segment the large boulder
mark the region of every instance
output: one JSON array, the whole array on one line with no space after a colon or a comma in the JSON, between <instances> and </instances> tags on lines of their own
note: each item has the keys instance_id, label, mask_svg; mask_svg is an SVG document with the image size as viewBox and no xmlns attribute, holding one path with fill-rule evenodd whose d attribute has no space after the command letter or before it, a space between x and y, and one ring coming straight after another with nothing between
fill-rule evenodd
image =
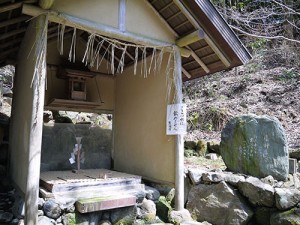
<instances>
[{"instance_id":1,"label":"large boulder","mask_svg":"<svg viewBox=\"0 0 300 225\"><path fill-rule=\"evenodd\" d=\"M271 185L267 184L264 183L257 178L253 177L249 177L244 181L240 181L238 184L238 188L242 195L248 198L251 203L252 204L256 206L262 206L271 207L275 205L275 198L274 194L275 190L274 189Z\"/></svg>"},{"instance_id":2,"label":"large boulder","mask_svg":"<svg viewBox=\"0 0 300 225\"><path fill-rule=\"evenodd\" d=\"M231 119L222 131L220 149L221 156L229 170L250 175L261 178L271 175L278 180L286 180L289 169L288 150L287 139L283 128L276 118L265 116L258 116L250 114L251 115L245 115Z\"/></svg>"},{"instance_id":3,"label":"large boulder","mask_svg":"<svg viewBox=\"0 0 300 225\"><path fill-rule=\"evenodd\" d=\"M213 184L209 185L201 184L193 187L190 192L187 204L187 208L190 212L193 218L200 222L202 221L206 221L215 225L222 225L237 224L242 225L247 224L253 215L252 210L245 200L239 193L239 192L227 184L224 181L217 184Z\"/></svg>"},{"instance_id":4,"label":"large boulder","mask_svg":"<svg viewBox=\"0 0 300 225\"><path fill-rule=\"evenodd\" d=\"M294 208L288 211L274 213L271 217L270 222L271 225L300 225L300 208Z\"/></svg>"}]
</instances>

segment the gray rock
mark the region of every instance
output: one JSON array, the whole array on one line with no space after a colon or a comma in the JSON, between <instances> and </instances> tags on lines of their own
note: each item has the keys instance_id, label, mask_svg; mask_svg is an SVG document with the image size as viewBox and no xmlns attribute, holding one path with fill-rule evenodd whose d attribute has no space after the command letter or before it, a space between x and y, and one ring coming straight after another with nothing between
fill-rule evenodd
<instances>
[{"instance_id":1,"label":"gray rock","mask_svg":"<svg viewBox=\"0 0 300 225\"><path fill-rule=\"evenodd\" d=\"M7 223L11 222L13 218L13 214L8 212L0 211L0 224L2 223L6 224L5 223L9 224Z\"/></svg>"},{"instance_id":2,"label":"gray rock","mask_svg":"<svg viewBox=\"0 0 300 225\"><path fill-rule=\"evenodd\" d=\"M201 181L201 180L203 173L207 173L207 171L199 169L189 168L188 170L188 174L194 186L195 185L196 185L200 183Z\"/></svg>"},{"instance_id":3,"label":"gray rock","mask_svg":"<svg viewBox=\"0 0 300 225\"><path fill-rule=\"evenodd\" d=\"M275 191L273 187L269 185L264 183L257 178L253 177L249 177L244 181L240 181L238 184L238 188L239 190L242 194L243 195L248 198L251 203L256 206L264 206L271 207L275 205L275 200L274 193Z\"/></svg>"},{"instance_id":4,"label":"gray rock","mask_svg":"<svg viewBox=\"0 0 300 225\"><path fill-rule=\"evenodd\" d=\"M12 220L9 225L19 225L19 219L16 218Z\"/></svg>"},{"instance_id":5,"label":"gray rock","mask_svg":"<svg viewBox=\"0 0 300 225\"><path fill-rule=\"evenodd\" d=\"M300 201L300 191L296 189L279 188L275 188L275 197L276 207L280 210L286 210L295 207Z\"/></svg>"},{"instance_id":6,"label":"gray rock","mask_svg":"<svg viewBox=\"0 0 300 225\"><path fill-rule=\"evenodd\" d=\"M172 203L173 199L174 201L175 193L175 188L172 188L166 197L166 201L170 203Z\"/></svg>"},{"instance_id":7,"label":"gray rock","mask_svg":"<svg viewBox=\"0 0 300 225\"><path fill-rule=\"evenodd\" d=\"M177 211L173 210L169 212L169 221L173 224L178 225L182 224L182 222L188 221L192 221L192 218L189 211L185 209L184 209L180 211Z\"/></svg>"},{"instance_id":8,"label":"gray rock","mask_svg":"<svg viewBox=\"0 0 300 225\"><path fill-rule=\"evenodd\" d=\"M288 211L273 213L270 220L270 224L273 225L299 225L300 223L300 208L294 208Z\"/></svg>"},{"instance_id":9,"label":"gray rock","mask_svg":"<svg viewBox=\"0 0 300 225\"><path fill-rule=\"evenodd\" d=\"M274 187L277 182L271 175L270 175L266 177L261 179L261 181Z\"/></svg>"},{"instance_id":10,"label":"gray rock","mask_svg":"<svg viewBox=\"0 0 300 225\"><path fill-rule=\"evenodd\" d=\"M56 225L55 220L53 224L53 220L52 220L49 218L45 216L40 216L42 217L38 217L38 225L55 225L55 223Z\"/></svg>"},{"instance_id":11,"label":"gray rock","mask_svg":"<svg viewBox=\"0 0 300 225\"><path fill-rule=\"evenodd\" d=\"M193 221L189 221L187 222L183 222L179 225L212 225L212 224L205 221L206 222L199 222Z\"/></svg>"},{"instance_id":12,"label":"gray rock","mask_svg":"<svg viewBox=\"0 0 300 225\"><path fill-rule=\"evenodd\" d=\"M108 220L101 220L99 223L99 225L112 225L112 223Z\"/></svg>"},{"instance_id":13,"label":"gray rock","mask_svg":"<svg viewBox=\"0 0 300 225\"><path fill-rule=\"evenodd\" d=\"M218 183L222 181L224 181L234 186L237 186L238 182L241 181L245 181L245 177L244 176L231 173L225 172L208 172L202 174L202 180L207 183Z\"/></svg>"},{"instance_id":14,"label":"gray rock","mask_svg":"<svg viewBox=\"0 0 300 225\"><path fill-rule=\"evenodd\" d=\"M44 203L43 210L46 216L53 219L58 219L56 218L60 217L62 211L59 204L54 201L56 200L51 199L49 200Z\"/></svg>"},{"instance_id":15,"label":"gray rock","mask_svg":"<svg viewBox=\"0 0 300 225\"><path fill-rule=\"evenodd\" d=\"M187 208L190 212L193 218L199 221L206 221L215 225L223 225L236 224L243 225L247 224L253 215L252 209L246 202L244 198L239 193L239 192L231 187L223 181L217 184L206 185L204 184L200 184L192 188L190 192L187 204Z\"/></svg>"},{"instance_id":16,"label":"gray rock","mask_svg":"<svg viewBox=\"0 0 300 225\"><path fill-rule=\"evenodd\" d=\"M217 160L218 158L217 154L215 153L208 153L210 154L206 154L205 157L206 158L212 160Z\"/></svg>"},{"instance_id":17,"label":"gray rock","mask_svg":"<svg viewBox=\"0 0 300 225\"><path fill-rule=\"evenodd\" d=\"M254 216L255 220L258 225L273 225L271 224L270 223L270 219L272 214L278 211L274 208L262 207L258 207L255 209L255 213Z\"/></svg>"},{"instance_id":18,"label":"gray rock","mask_svg":"<svg viewBox=\"0 0 300 225\"><path fill-rule=\"evenodd\" d=\"M159 216L160 219L165 222L168 222L168 219L169 211L173 210L172 209L170 202L166 200L167 199L163 196L161 196L159 200L156 204L156 208L157 210L156 215Z\"/></svg>"},{"instance_id":19,"label":"gray rock","mask_svg":"<svg viewBox=\"0 0 300 225\"><path fill-rule=\"evenodd\" d=\"M44 216L44 211L42 210L38 210L38 216Z\"/></svg>"},{"instance_id":20,"label":"gray rock","mask_svg":"<svg viewBox=\"0 0 300 225\"><path fill-rule=\"evenodd\" d=\"M160 194L158 190L152 187L146 186L145 185L145 190L146 196L145 196L148 200L157 201L158 201L158 200L160 196Z\"/></svg>"},{"instance_id":21,"label":"gray rock","mask_svg":"<svg viewBox=\"0 0 300 225\"><path fill-rule=\"evenodd\" d=\"M137 214L137 207L135 206L131 206L133 207L126 207L112 210L110 218L111 217L110 221L114 224L125 225L131 225L133 224Z\"/></svg>"},{"instance_id":22,"label":"gray rock","mask_svg":"<svg viewBox=\"0 0 300 225\"><path fill-rule=\"evenodd\" d=\"M226 175L222 173L209 172L207 173L203 173L202 176L202 180L206 183L210 183L210 182L214 183L218 183L225 180L225 177Z\"/></svg>"},{"instance_id":23,"label":"gray rock","mask_svg":"<svg viewBox=\"0 0 300 225\"><path fill-rule=\"evenodd\" d=\"M140 210L138 210L138 217L139 219L143 219L147 221L150 221L155 220L156 216L156 206L154 202L150 200L146 199L145 198L139 207Z\"/></svg>"},{"instance_id":24,"label":"gray rock","mask_svg":"<svg viewBox=\"0 0 300 225\"><path fill-rule=\"evenodd\" d=\"M289 169L287 140L285 134L284 129L276 118L266 116L244 115L245 116L236 117L230 120L222 131L220 149L221 155L228 169L235 172L246 174L261 178L271 175L278 180L286 180Z\"/></svg>"},{"instance_id":25,"label":"gray rock","mask_svg":"<svg viewBox=\"0 0 300 225\"><path fill-rule=\"evenodd\" d=\"M38 198L38 209L43 209L43 204L44 206L45 200L43 198Z\"/></svg>"}]
</instances>

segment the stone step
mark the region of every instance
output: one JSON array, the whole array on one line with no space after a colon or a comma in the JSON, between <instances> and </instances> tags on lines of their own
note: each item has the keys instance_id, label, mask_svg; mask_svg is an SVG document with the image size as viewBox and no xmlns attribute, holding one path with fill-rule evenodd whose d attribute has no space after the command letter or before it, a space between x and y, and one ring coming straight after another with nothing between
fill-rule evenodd
<instances>
[{"instance_id":1,"label":"stone step","mask_svg":"<svg viewBox=\"0 0 300 225\"><path fill-rule=\"evenodd\" d=\"M206 225L210 223L205 222L204 223L193 221L189 221L187 222L183 222L179 224L182 225Z\"/></svg>"},{"instance_id":2,"label":"stone step","mask_svg":"<svg viewBox=\"0 0 300 225\"><path fill-rule=\"evenodd\" d=\"M132 195L116 195L114 196L110 196L94 198L80 200L75 203L76 209L81 213L86 213L104 210L119 208L130 206L132 206L136 204L136 197Z\"/></svg>"}]
</instances>

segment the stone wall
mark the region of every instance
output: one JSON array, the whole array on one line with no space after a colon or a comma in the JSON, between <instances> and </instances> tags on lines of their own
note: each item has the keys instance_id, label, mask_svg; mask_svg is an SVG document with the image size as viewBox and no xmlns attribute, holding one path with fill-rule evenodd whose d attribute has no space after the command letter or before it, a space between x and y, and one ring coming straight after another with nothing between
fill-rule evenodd
<instances>
[{"instance_id":1,"label":"stone wall","mask_svg":"<svg viewBox=\"0 0 300 225\"><path fill-rule=\"evenodd\" d=\"M112 134L112 130L100 128L99 126L88 124L57 123L53 125L44 125L43 130L42 148L41 171L66 170L75 169L77 164L70 164L69 160L70 158L76 143L76 136L81 136L82 140L81 142L85 160L81 165L81 169L89 169L102 168L111 169Z\"/></svg>"},{"instance_id":2,"label":"stone wall","mask_svg":"<svg viewBox=\"0 0 300 225\"><path fill-rule=\"evenodd\" d=\"M230 172L218 171L207 171L195 169L189 169L189 176L193 184L190 189L187 204L187 208L190 212L193 218L200 222L207 221L214 225L232 224L245 225L289 225L300 224L300 174L298 173L289 176L286 182L275 180L271 175L261 179L243 174L235 174Z\"/></svg>"}]
</instances>

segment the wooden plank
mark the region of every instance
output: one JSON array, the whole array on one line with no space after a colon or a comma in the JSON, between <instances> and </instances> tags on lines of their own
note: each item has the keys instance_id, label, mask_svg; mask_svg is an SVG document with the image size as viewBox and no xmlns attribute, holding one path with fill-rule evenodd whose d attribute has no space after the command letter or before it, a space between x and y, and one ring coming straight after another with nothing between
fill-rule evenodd
<instances>
[{"instance_id":1,"label":"wooden plank","mask_svg":"<svg viewBox=\"0 0 300 225\"><path fill-rule=\"evenodd\" d=\"M75 100L59 99L52 99L47 106L52 107L65 107L69 109L74 109L79 108L84 109L82 108L91 109L95 109L101 106L101 102L97 102L79 101Z\"/></svg>"},{"instance_id":2,"label":"wooden plank","mask_svg":"<svg viewBox=\"0 0 300 225\"><path fill-rule=\"evenodd\" d=\"M136 197L132 195L117 195L113 196L107 196L95 198L88 199L84 199L80 200L75 203L76 209L81 213L88 213L92 212L105 210L119 208L125 207L132 206L136 204Z\"/></svg>"},{"instance_id":3,"label":"wooden plank","mask_svg":"<svg viewBox=\"0 0 300 225\"><path fill-rule=\"evenodd\" d=\"M22 6L22 2L18 3L10 4L9 5L3 6L0 7L0 13L2 13L16 9L21 7Z\"/></svg>"},{"instance_id":4,"label":"wooden plank","mask_svg":"<svg viewBox=\"0 0 300 225\"><path fill-rule=\"evenodd\" d=\"M12 25L12 24L16 24L27 20L31 17L28 16L22 16L12 19L10 19L6 21L0 23L0 28L1 28Z\"/></svg>"},{"instance_id":5,"label":"wooden plank","mask_svg":"<svg viewBox=\"0 0 300 225\"><path fill-rule=\"evenodd\" d=\"M198 29L200 30L197 30L183 37L180 37L180 38L176 40L176 45L180 47L184 47L200 40L204 38L204 31L202 29Z\"/></svg>"}]
</instances>

